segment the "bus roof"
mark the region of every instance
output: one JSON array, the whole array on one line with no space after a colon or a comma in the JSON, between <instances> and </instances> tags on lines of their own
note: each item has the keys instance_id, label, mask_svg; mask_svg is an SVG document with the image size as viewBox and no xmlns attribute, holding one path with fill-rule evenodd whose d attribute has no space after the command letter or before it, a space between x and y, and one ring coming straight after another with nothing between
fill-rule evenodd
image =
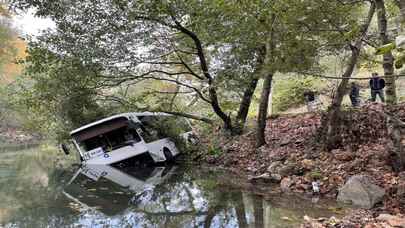
<instances>
[{"instance_id":1,"label":"bus roof","mask_svg":"<svg viewBox=\"0 0 405 228\"><path fill-rule=\"evenodd\" d=\"M134 112L130 113L123 113L111 116L88 124L74 130L70 132L70 134L71 136L81 131L97 125L101 124L110 120L111 120L124 117L125 118L129 119L132 116L153 116L166 115L170 115L170 114L159 112Z\"/></svg>"}]
</instances>

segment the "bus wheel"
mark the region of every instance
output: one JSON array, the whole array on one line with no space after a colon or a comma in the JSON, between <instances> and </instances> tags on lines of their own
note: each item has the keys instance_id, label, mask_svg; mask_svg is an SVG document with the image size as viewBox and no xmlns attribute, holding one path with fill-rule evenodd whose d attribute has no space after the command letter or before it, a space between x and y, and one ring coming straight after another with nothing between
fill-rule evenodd
<instances>
[{"instance_id":1,"label":"bus wheel","mask_svg":"<svg viewBox=\"0 0 405 228\"><path fill-rule=\"evenodd\" d=\"M164 147L163 150L164 155L166 160L166 162L172 162L174 161L174 157L173 157L172 153L168 148Z\"/></svg>"}]
</instances>

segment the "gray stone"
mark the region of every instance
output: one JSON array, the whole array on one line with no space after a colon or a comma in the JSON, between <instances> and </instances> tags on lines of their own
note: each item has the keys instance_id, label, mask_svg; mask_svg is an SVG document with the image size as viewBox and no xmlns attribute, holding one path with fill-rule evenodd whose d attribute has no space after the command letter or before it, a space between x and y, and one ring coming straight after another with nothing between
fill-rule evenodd
<instances>
[{"instance_id":1,"label":"gray stone","mask_svg":"<svg viewBox=\"0 0 405 228\"><path fill-rule=\"evenodd\" d=\"M249 176L248 179L250 181L258 181L269 182L278 183L280 182L282 177L280 175L276 174L273 174L266 173L256 176Z\"/></svg>"},{"instance_id":2,"label":"gray stone","mask_svg":"<svg viewBox=\"0 0 405 228\"><path fill-rule=\"evenodd\" d=\"M285 146L291 143L291 139L285 138L287 139L283 139L280 143L279 145L282 147L283 146Z\"/></svg>"},{"instance_id":3,"label":"gray stone","mask_svg":"<svg viewBox=\"0 0 405 228\"><path fill-rule=\"evenodd\" d=\"M281 180L280 187L283 192L288 192L290 191L290 187L294 184L293 180L291 178L285 177L287 178L284 178Z\"/></svg>"},{"instance_id":4,"label":"gray stone","mask_svg":"<svg viewBox=\"0 0 405 228\"><path fill-rule=\"evenodd\" d=\"M289 163L286 164L279 168L278 173L279 174L283 177L294 175L298 174L297 164Z\"/></svg>"},{"instance_id":5,"label":"gray stone","mask_svg":"<svg viewBox=\"0 0 405 228\"><path fill-rule=\"evenodd\" d=\"M274 161L274 163L273 161L267 169L268 172L272 174L278 174L279 168L281 167L282 163L283 162L278 161Z\"/></svg>"},{"instance_id":6,"label":"gray stone","mask_svg":"<svg viewBox=\"0 0 405 228\"><path fill-rule=\"evenodd\" d=\"M270 176L272 181L275 182L280 182L282 178L281 175L277 174L271 174Z\"/></svg>"},{"instance_id":7,"label":"gray stone","mask_svg":"<svg viewBox=\"0 0 405 228\"><path fill-rule=\"evenodd\" d=\"M352 203L353 205L368 209L372 208L374 205L382 200L385 193L384 189L374 184L372 180L368 177L363 175L355 175L350 177L343 187L339 189L339 191L337 199L338 201Z\"/></svg>"},{"instance_id":8,"label":"gray stone","mask_svg":"<svg viewBox=\"0 0 405 228\"><path fill-rule=\"evenodd\" d=\"M271 179L270 175L267 173L262 174L257 176L251 176L247 178L251 181L261 180L266 181L270 181Z\"/></svg>"}]
</instances>

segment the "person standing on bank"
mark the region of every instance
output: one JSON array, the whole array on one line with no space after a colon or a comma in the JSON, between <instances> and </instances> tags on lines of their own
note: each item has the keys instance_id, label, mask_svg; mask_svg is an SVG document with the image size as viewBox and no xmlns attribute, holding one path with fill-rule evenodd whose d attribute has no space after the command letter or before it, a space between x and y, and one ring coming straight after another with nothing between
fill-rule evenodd
<instances>
[{"instance_id":1,"label":"person standing on bank","mask_svg":"<svg viewBox=\"0 0 405 228\"><path fill-rule=\"evenodd\" d=\"M371 91L371 101L375 103L377 95L379 95L381 102L385 102L384 95L385 80L379 77L377 73L373 72L375 73L372 73L372 78L369 82Z\"/></svg>"},{"instance_id":2,"label":"person standing on bank","mask_svg":"<svg viewBox=\"0 0 405 228\"><path fill-rule=\"evenodd\" d=\"M304 98L307 105L307 111L310 112L315 111L316 109L315 93L311 90L306 90L303 95L304 95Z\"/></svg>"},{"instance_id":3,"label":"person standing on bank","mask_svg":"<svg viewBox=\"0 0 405 228\"><path fill-rule=\"evenodd\" d=\"M352 82L351 85L350 93L349 96L353 107L358 107L360 104L359 95L360 97L360 89L358 85L354 82Z\"/></svg>"}]
</instances>

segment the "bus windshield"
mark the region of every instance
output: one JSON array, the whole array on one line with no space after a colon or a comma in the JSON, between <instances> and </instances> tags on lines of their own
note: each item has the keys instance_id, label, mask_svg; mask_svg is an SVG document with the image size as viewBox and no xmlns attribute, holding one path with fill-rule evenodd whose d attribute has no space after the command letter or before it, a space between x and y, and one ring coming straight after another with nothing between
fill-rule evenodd
<instances>
[{"instance_id":1,"label":"bus windshield","mask_svg":"<svg viewBox=\"0 0 405 228\"><path fill-rule=\"evenodd\" d=\"M74 139L78 142L79 146L85 151L93 150L93 149L101 147L105 151L109 151L131 144L136 143L141 141L141 139L134 127L130 126L128 119L124 117L110 120L83 130L72 135Z\"/></svg>"}]
</instances>

